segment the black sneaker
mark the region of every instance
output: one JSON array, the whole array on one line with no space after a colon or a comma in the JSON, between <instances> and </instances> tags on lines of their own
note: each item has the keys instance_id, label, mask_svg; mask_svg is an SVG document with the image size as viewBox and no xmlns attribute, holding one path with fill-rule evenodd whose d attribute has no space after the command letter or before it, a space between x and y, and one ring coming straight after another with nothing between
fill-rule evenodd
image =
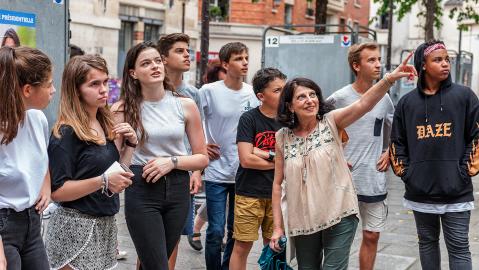
<instances>
[{"instance_id":1,"label":"black sneaker","mask_svg":"<svg viewBox=\"0 0 479 270\"><path fill-rule=\"evenodd\" d=\"M194 237L200 237L201 235L201 233L194 233L192 234L187 236L188 242L193 249L197 251L201 251L203 248L201 241L202 240L193 240Z\"/></svg>"}]
</instances>

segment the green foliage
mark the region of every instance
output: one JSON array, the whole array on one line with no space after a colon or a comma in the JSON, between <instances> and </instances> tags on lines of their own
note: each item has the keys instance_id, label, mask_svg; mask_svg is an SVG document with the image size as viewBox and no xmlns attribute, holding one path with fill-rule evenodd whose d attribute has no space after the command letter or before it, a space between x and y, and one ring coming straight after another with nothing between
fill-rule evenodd
<instances>
[{"instance_id":1,"label":"green foliage","mask_svg":"<svg viewBox=\"0 0 479 270\"><path fill-rule=\"evenodd\" d=\"M467 25L464 24L465 21L472 20L476 23L474 24L479 24L479 15L475 9L474 10L474 5L478 5L479 4L479 0L468 0L464 5L460 7L458 6L454 7L450 12L449 17L451 19L455 18L459 25L459 29L462 30L466 30L468 29Z\"/></svg>"},{"instance_id":2,"label":"green foliage","mask_svg":"<svg viewBox=\"0 0 479 270\"><path fill-rule=\"evenodd\" d=\"M462 0L463 4L464 5L453 7L448 16L452 19L456 18L459 26L457 27L466 31L467 27L464 23L465 21L472 20L477 24L479 23L479 16L478 11L475 10L474 5L478 5L479 0ZM378 10L378 15L387 14L389 10L389 1L394 1L394 14L398 16L398 20L401 21L406 14L410 13L412 6L419 2L425 7L426 5L426 0L374 0L372 2L382 4ZM436 6L435 11L427 8L417 14L418 17L425 17L427 12L434 12L434 27L439 29L442 25L441 18L443 14L443 6L441 0L436 0Z\"/></svg>"},{"instance_id":3,"label":"green foliage","mask_svg":"<svg viewBox=\"0 0 479 270\"><path fill-rule=\"evenodd\" d=\"M22 26L18 26L17 30L16 31L18 35L21 42L21 45L24 46L35 48L36 46L36 33L35 28L28 27Z\"/></svg>"},{"instance_id":4,"label":"green foliage","mask_svg":"<svg viewBox=\"0 0 479 270\"><path fill-rule=\"evenodd\" d=\"M443 25L441 21L443 14L443 10L441 4L441 0L436 0L436 3L434 13L434 26L437 30L438 29ZM420 11L417 15L419 17L423 17L425 18L427 14L426 13L432 11L427 7L426 2L426 0L422 0L422 4L425 8L425 11L424 9ZM406 13L410 11L411 9L411 7L409 7L409 10L403 14L402 15L401 20L406 14Z\"/></svg>"},{"instance_id":5,"label":"green foliage","mask_svg":"<svg viewBox=\"0 0 479 270\"><path fill-rule=\"evenodd\" d=\"M211 6L209 10L209 13L211 17L220 17L222 16L222 12L220 7L216 6Z\"/></svg>"}]
</instances>

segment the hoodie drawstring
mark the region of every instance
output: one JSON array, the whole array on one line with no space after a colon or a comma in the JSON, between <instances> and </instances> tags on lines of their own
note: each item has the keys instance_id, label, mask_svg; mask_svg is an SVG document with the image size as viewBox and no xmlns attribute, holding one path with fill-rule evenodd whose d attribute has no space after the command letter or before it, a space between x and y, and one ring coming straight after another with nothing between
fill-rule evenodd
<instances>
[{"instance_id":1,"label":"hoodie drawstring","mask_svg":"<svg viewBox=\"0 0 479 270\"><path fill-rule=\"evenodd\" d=\"M428 106L427 101L428 97L429 96L425 95L425 121L427 124L428 120L428 108L427 104Z\"/></svg>"},{"instance_id":2,"label":"hoodie drawstring","mask_svg":"<svg viewBox=\"0 0 479 270\"><path fill-rule=\"evenodd\" d=\"M425 122L428 123L428 95L425 95ZM442 113L443 109L442 92L442 89L439 90L440 104L440 110Z\"/></svg>"},{"instance_id":3,"label":"hoodie drawstring","mask_svg":"<svg viewBox=\"0 0 479 270\"><path fill-rule=\"evenodd\" d=\"M442 113L443 110L442 95L442 90L441 89L439 90L440 94L440 109Z\"/></svg>"}]
</instances>

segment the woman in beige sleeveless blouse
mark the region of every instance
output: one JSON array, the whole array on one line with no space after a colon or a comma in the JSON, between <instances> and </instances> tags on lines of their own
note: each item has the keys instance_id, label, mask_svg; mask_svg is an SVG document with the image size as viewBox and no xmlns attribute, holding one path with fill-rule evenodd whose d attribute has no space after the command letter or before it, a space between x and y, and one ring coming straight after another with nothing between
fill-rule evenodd
<instances>
[{"instance_id":1,"label":"woman in beige sleeveless blouse","mask_svg":"<svg viewBox=\"0 0 479 270\"><path fill-rule=\"evenodd\" d=\"M285 127L277 132L276 137L275 177L273 187L273 198L274 232L270 245L272 249L279 250L278 239L283 235L288 236L288 260L292 259L296 253L299 269L347 269L350 249L358 222L358 202L347 163L343 155L342 140L341 131L373 108L397 79L408 76L413 77L416 73L414 67L406 64L410 56L395 70L386 76L367 91L360 100L345 108L334 110L332 105L324 101L319 86L307 78L296 78L286 84L282 93L278 110L278 119Z\"/></svg>"}]
</instances>

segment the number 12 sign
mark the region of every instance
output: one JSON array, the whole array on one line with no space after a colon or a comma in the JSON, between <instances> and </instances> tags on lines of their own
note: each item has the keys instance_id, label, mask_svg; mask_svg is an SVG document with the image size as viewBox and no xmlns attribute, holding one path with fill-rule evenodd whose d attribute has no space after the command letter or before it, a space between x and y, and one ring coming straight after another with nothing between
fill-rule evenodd
<instances>
[{"instance_id":1,"label":"number 12 sign","mask_svg":"<svg viewBox=\"0 0 479 270\"><path fill-rule=\"evenodd\" d=\"M267 36L265 39L265 47L279 47L279 37L277 36Z\"/></svg>"}]
</instances>

